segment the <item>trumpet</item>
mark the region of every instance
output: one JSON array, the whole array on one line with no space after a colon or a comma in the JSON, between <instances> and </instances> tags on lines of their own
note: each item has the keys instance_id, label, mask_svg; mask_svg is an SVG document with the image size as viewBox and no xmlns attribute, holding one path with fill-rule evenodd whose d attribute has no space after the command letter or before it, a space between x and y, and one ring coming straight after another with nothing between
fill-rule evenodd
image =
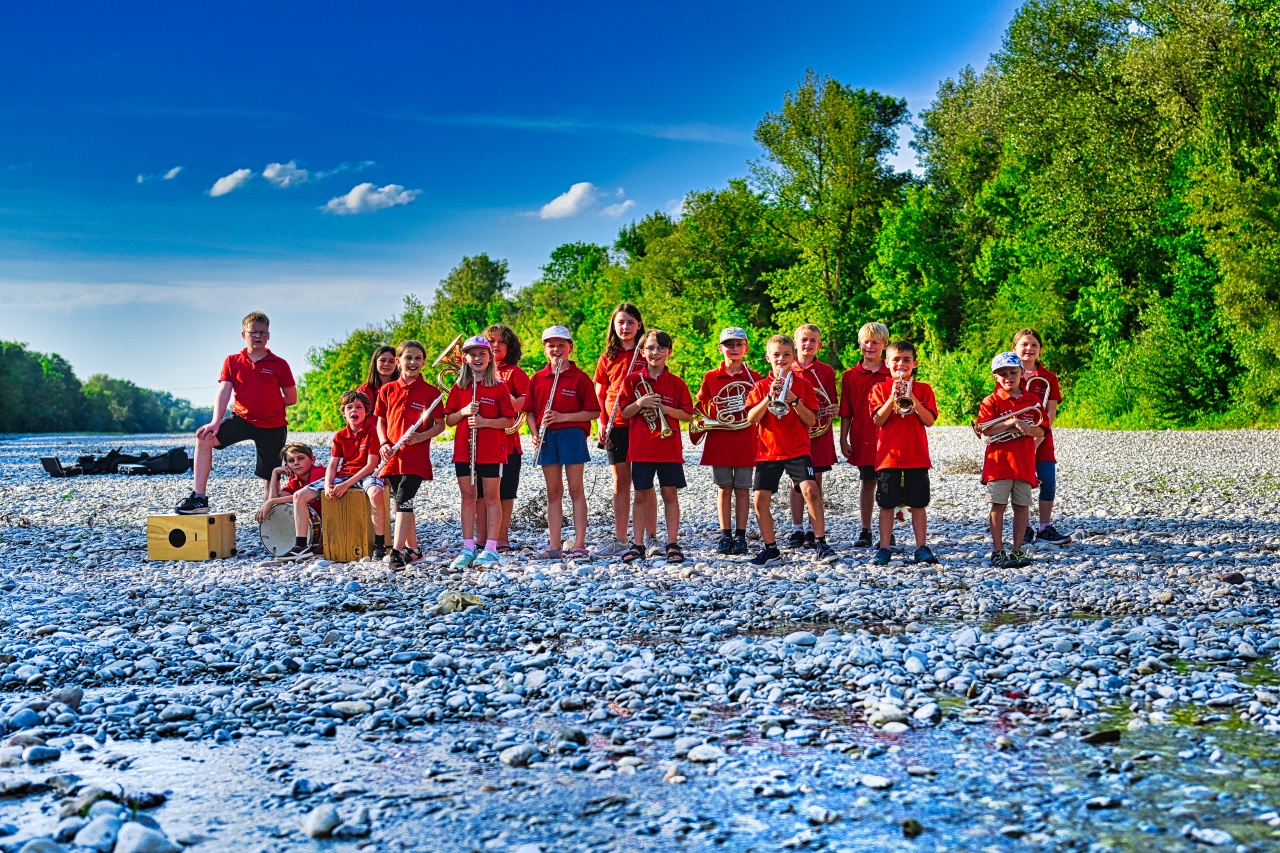
<instances>
[{"instance_id":1,"label":"trumpet","mask_svg":"<svg viewBox=\"0 0 1280 853\"><path fill-rule=\"evenodd\" d=\"M728 383L713 397L705 403L699 403L695 406L689 428L690 441L697 445L710 430L739 430L747 428L752 425L746 420L746 399L754 386L753 382L745 380L736 380Z\"/></svg>"},{"instance_id":2,"label":"trumpet","mask_svg":"<svg viewBox=\"0 0 1280 853\"><path fill-rule=\"evenodd\" d=\"M667 422L660 403L658 409L641 408L641 413L650 430L658 434L659 438L667 438L674 434ZM636 389L636 399L639 400L646 396L656 393L646 380L643 371L641 371L639 384Z\"/></svg>"},{"instance_id":3,"label":"trumpet","mask_svg":"<svg viewBox=\"0 0 1280 853\"><path fill-rule=\"evenodd\" d=\"M914 412L915 404L911 398L911 394L914 382L912 375L908 372L900 372L895 378L893 388L894 406L898 415L904 417Z\"/></svg>"},{"instance_id":4,"label":"trumpet","mask_svg":"<svg viewBox=\"0 0 1280 853\"><path fill-rule=\"evenodd\" d=\"M776 417L780 418L786 415L790 407L786 401L786 397L790 390L793 376L792 372L788 369L783 377L781 377L781 384L777 394L770 399L767 407L769 412Z\"/></svg>"},{"instance_id":5,"label":"trumpet","mask_svg":"<svg viewBox=\"0 0 1280 853\"><path fill-rule=\"evenodd\" d=\"M439 406L457 378L464 361L461 345L464 336L460 333L440 354L432 363L431 367L443 366L436 374L436 387L441 393L433 403L425 409L419 418L391 447L387 456L380 461L373 474L376 477L381 477L390 460L420 428L426 424L433 411Z\"/></svg>"},{"instance_id":6,"label":"trumpet","mask_svg":"<svg viewBox=\"0 0 1280 853\"><path fill-rule=\"evenodd\" d=\"M535 459L535 464L539 464L548 426L547 417L551 411L555 398L559 378L563 364L563 359L556 359L553 368L553 381L547 403L542 414L536 439L537 453Z\"/></svg>"}]
</instances>

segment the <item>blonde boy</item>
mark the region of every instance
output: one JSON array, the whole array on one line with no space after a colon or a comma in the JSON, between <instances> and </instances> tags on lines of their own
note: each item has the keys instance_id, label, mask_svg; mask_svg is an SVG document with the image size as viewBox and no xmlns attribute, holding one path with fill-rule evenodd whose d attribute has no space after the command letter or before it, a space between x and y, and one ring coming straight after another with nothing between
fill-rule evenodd
<instances>
[{"instance_id":1,"label":"blonde boy","mask_svg":"<svg viewBox=\"0 0 1280 853\"><path fill-rule=\"evenodd\" d=\"M876 442L878 430L872 418L868 402L872 388L891 376L883 353L889 342L889 329L883 323L871 322L862 326L857 337L862 357L858 363L844 371L841 380L840 406L841 426L841 449L848 463L858 468L860 481L859 504L861 531L854 547L870 548L873 544L871 523L878 480L876 469Z\"/></svg>"}]
</instances>

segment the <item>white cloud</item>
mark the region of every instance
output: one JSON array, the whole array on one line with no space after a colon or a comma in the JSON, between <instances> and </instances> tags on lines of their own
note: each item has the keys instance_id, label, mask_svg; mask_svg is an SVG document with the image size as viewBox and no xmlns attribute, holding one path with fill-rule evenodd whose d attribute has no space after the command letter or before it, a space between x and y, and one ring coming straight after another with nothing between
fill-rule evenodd
<instances>
[{"instance_id":1,"label":"white cloud","mask_svg":"<svg viewBox=\"0 0 1280 853\"><path fill-rule=\"evenodd\" d=\"M143 174L138 174L136 178L136 183L140 184L144 183L146 179Z\"/></svg>"},{"instance_id":2,"label":"white cloud","mask_svg":"<svg viewBox=\"0 0 1280 853\"><path fill-rule=\"evenodd\" d=\"M543 219L558 219L581 215L593 209L599 196L599 192L595 185L589 182L579 182L572 185L567 191L541 207L538 216Z\"/></svg>"},{"instance_id":3,"label":"white cloud","mask_svg":"<svg viewBox=\"0 0 1280 853\"><path fill-rule=\"evenodd\" d=\"M161 179L166 181L171 180L178 176L183 169L183 166L175 166L165 172L165 173Z\"/></svg>"},{"instance_id":4,"label":"white cloud","mask_svg":"<svg viewBox=\"0 0 1280 853\"><path fill-rule=\"evenodd\" d=\"M604 207L601 211L601 215L610 218L616 218L622 216L629 210L635 206L636 202L630 198L624 201Z\"/></svg>"},{"instance_id":5,"label":"white cloud","mask_svg":"<svg viewBox=\"0 0 1280 853\"><path fill-rule=\"evenodd\" d=\"M141 184L157 180L169 181L177 177L183 170L184 166L175 166L160 174L145 174L139 173L136 177L136 183Z\"/></svg>"},{"instance_id":6,"label":"white cloud","mask_svg":"<svg viewBox=\"0 0 1280 853\"><path fill-rule=\"evenodd\" d=\"M668 200L666 207L666 212L674 218L678 219L684 215L685 200L682 198Z\"/></svg>"},{"instance_id":7,"label":"white cloud","mask_svg":"<svg viewBox=\"0 0 1280 853\"><path fill-rule=\"evenodd\" d=\"M342 215L366 213L409 204L421 194L421 190L406 190L402 185L390 184L377 189L371 181L354 186L347 194L333 198L320 209L324 212Z\"/></svg>"},{"instance_id":8,"label":"white cloud","mask_svg":"<svg viewBox=\"0 0 1280 853\"><path fill-rule=\"evenodd\" d=\"M249 181L253 175L252 169L241 168L217 180L208 192L211 197L217 197L225 195L241 187Z\"/></svg>"},{"instance_id":9,"label":"white cloud","mask_svg":"<svg viewBox=\"0 0 1280 853\"><path fill-rule=\"evenodd\" d=\"M311 174L305 169L298 168L296 162L292 160L287 163L270 163L264 169L262 174L265 179L275 186L281 188L290 188L308 182L311 178Z\"/></svg>"}]
</instances>

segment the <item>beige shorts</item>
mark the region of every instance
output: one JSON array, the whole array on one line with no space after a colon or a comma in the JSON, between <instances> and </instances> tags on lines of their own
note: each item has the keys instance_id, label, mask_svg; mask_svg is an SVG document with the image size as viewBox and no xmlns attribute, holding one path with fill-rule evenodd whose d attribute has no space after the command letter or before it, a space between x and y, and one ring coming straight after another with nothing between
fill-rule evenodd
<instances>
[{"instance_id":1,"label":"beige shorts","mask_svg":"<svg viewBox=\"0 0 1280 853\"><path fill-rule=\"evenodd\" d=\"M985 486L992 505L1007 505L1011 501L1016 506L1030 506L1032 498L1032 488L1029 483L1019 480L1006 479L1002 480L989 481Z\"/></svg>"}]
</instances>

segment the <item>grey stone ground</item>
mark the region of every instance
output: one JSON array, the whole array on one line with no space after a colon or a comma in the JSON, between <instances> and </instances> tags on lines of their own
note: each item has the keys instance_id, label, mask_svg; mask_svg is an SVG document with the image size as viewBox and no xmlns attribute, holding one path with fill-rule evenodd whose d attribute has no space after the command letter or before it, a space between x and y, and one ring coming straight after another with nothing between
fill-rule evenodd
<instances>
[{"instance_id":1,"label":"grey stone ground","mask_svg":"<svg viewBox=\"0 0 1280 853\"><path fill-rule=\"evenodd\" d=\"M270 565L257 544L249 448L221 454L210 497L242 518L235 560L158 564L145 560L144 520L186 494L185 478L46 478L35 459L111 448L166 450L185 438L16 437L0 447L0 850L217 850L614 850L648 849L985 850L1274 849L1280 842L1280 681L1272 656L1280 645L1277 433L1059 433L1061 517L1078 542L1039 552L1028 569L990 569L976 441L965 428L931 429L935 465L930 528L942 565L871 567L868 552L854 550L856 475L845 466L829 476L830 539L843 559L828 567L797 551L771 570L715 558L713 489L707 472L691 464L682 535L688 563L534 563L519 555L501 572L448 572L456 547L456 490L448 473L420 498L419 531L432 559L395 576L378 563ZM535 546L545 500L538 472L527 470L514 538ZM610 529L608 471L598 459L587 472L595 541ZM441 615L441 598L460 591L480 604ZM446 445L437 446L437 470L448 471Z\"/></svg>"}]
</instances>

